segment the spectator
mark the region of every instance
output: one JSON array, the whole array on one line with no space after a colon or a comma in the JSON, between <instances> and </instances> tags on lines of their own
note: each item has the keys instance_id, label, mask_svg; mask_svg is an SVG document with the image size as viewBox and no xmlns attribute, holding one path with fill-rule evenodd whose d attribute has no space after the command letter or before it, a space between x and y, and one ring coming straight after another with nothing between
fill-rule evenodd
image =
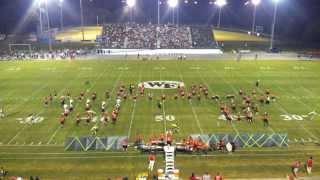
<instances>
[{"instance_id":1,"label":"spectator","mask_svg":"<svg viewBox=\"0 0 320 180\"><path fill-rule=\"evenodd\" d=\"M4 178L8 173L2 166L0 169L0 178Z\"/></svg>"},{"instance_id":2,"label":"spectator","mask_svg":"<svg viewBox=\"0 0 320 180\"><path fill-rule=\"evenodd\" d=\"M294 180L294 176L290 174L291 175L287 174L287 180Z\"/></svg>"},{"instance_id":3,"label":"spectator","mask_svg":"<svg viewBox=\"0 0 320 180\"><path fill-rule=\"evenodd\" d=\"M301 164L301 162L299 161L295 161L292 165L291 167L292 171L293 174L296 179L298 176L298 172L300 168Z\"/></svg>"},{"instance_id":4,"label":"spectator","mask_svg":"<svg viewBox=\"0 0 320 180\"><path fill-rule=\"evenodd\" d=\"M218 171L217 174L214 179L215 180L222 180L222 177Z\"/></svg>"},{"instance_id":5,"label":"spectator","mask_svg":"<svg viewBox=\"0 0 320 180\"><path fill-rule=\"evenodd\" d=\"M190 177L189 176L189 180L198 180L200 179L196 177L195 173L192 173Z\"/></svg>"},{"instance_id":6,"label":"spectator","mask_svg":"<svg viewBox=\"0 0 320 180\"><path fill-rule=\"evenodd\" d=\"M155 154L151 153L153 154L150 154L148 158L149 162L148 170L149 169L151 171L153 171L154 166L156 159L156 158Z\"/></svg>"},{"instance_id":7,"label":"spectator","mask_svg":"<svg viewBox=\"0 0 320 180\"><path fill-rule=\"evenodd\" d=\"M202 176L202 180L212 180L211 175L207 172Z\"/></svg>"},{"instance_id":8,"label":"spectator","mask_svg":"<svg viewBox=\"0 0 320 180\"><path fill-rule=\"evenodd\" d=\"M307 160L306 165L306 171L308 175L311 175L312 171L313 163L313 157L312 156Z\"/></svg>"},{"instance_id":9,"label":"spectator","mask_svg":"<svg viewBox=\"0 0 320 180\"><path fill-rule=\"evenodd\" d=\"M201 48L216 47L216 45L214 42L212 28L207 26L192 26L191 29L192 40L192 44L194 48Z\"/></svg>"}]
</instances>

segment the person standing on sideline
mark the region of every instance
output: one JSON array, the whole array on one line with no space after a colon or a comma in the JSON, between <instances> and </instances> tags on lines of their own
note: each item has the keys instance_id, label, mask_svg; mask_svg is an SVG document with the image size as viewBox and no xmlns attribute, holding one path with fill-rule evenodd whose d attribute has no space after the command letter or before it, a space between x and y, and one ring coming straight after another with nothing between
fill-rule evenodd
<instances>
[{"instance_id":1,"label":"person standing on sideline","mask_svg":"<svg viewBox=\"0 0 320 180\"><path fill-rule=\"evenodd\" d=\"M196 177L195 173L192 172L191 177L190 175L189 180L198 180L200 179Z\"/></svg>"},{"instance_id":2,"label":"person standing on sideline","mask_svg":"<svg viewBox=\"0 0 320 180\"><path fill-rule=\"evenodd\" d=\"M202 176L202 180L212 180L211 175L207 172Z\"/></svg>"},{"instance_id":3,"label":"person standing on sideline","mask_svg":"<svg viewBox=\"0 0 320 180\"><path fill-rule=\"evenodd\" d=\"M222 177L218 171L217 174L214 179L215 180L222 180Z\"/></svg>"},{"instance_id":4,"label":"person standing on sideline","mask_svg":"<svg viewBox=\"0 0 320 180\"><path fill-rule=\"evenodd\" d=\"M306 170L308 175L311 175L312 171L313 163L313 158L311 155L310 157L306 162Z\"/></svg>"},{"instance_id":5,"label":"person standing on sideline","mask_svg":"<svg viewBox=\"0 0 320 180\"><path fill-rule=\"evenodd\" d=\"M265 112L262 117L263 122L263 126L265 127L269 127L269 117L267 112Z\"/></svg>"},{"instance_id":6,"label":"person standing on sideline","mask_svg":"<svg viewBox=\"0 0 320 180\"><path fill-rule=\"evenodd\" d=\"M255 85L257 89L258 87L259 89L260 81L260 80L257 80Z\"/></svg>"},{"instance_id":7,"label":"person standing on sideline","mask_svg":"<svg viewBox=\"0 0 320 180\"><path fill-rule=\"evenodd\" d=\"M5 116L4 109L2 108L4 107L0 108L0 118L4 118Z\"/></svg>"},{"instance_id":8,"label":"person standing on sideline","mask_svg":"<svg viewBox=\"0 0 320 180\"><path fill-rule=\"evenodd\" d=\"M293 174L296 179L298 176L298 172L300 168L301 164L301 162L299 161L295 161L292 165L291 167L292 171Z\"/></svg>"},{"instance_id":9,"label":"person standing on sideline","mask_svg":"<svg viewBox=\"0 0 320 180\"><path fill-rule=\"evenodd\" d=\"M153 171L154 165L156 160L156 156L152 153L153 154L150 154L148 158L149 162L149 166L148 167L149 171Z\"/></svg>"}]
</instances>

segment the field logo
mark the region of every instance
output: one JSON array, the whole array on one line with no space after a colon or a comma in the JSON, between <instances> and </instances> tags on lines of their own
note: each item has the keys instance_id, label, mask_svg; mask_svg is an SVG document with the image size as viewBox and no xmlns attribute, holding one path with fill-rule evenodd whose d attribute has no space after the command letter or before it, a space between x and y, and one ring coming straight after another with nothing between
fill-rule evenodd
<instances>
[{"instance_id":1,"label":"field logo","mask_svg":"<svg viewBox=\"0 0 320 180\"><path fill-rule=\"evenodd\" d=\"M18 118L16 119L20 122L18 123L25 124L36 124L41 123L44 119L45 118L40 116L34 115L32 115L26 118Z\"/></svg>"},{"instance_id":2,"label":"field logo","mask_svg":"<svg viewBox=\"0 0 320 180\"><path fill-rule=\"evenodd\" d=\"M317 115L320 115L315 111L314 111L310 112L311 113L301 115L293 114L280 115L283 119L285 121L298 121L309 120L313 120L315 119Z\"/></svg>"},{"instance_id":3,"label":"field logo","mask_svg":"<svg viewBox=\"0 0 320 180\"><path fill-rule=\"evenodd\" d=\"M155 121L158 122L164 121L164 116L162 115L156 115L155 117ZM175 116L171 115L166 115L165 118L166 121L175 121L175 119L176 121Z\"/></svg>"},{"instance_id":4,"label":"field logo","mask_svg":"<svg viewBox=\"0 0 320 180\"><path fill-rule=\"evenodd\" d=\"M143 82L138 84L138 85L140 88L143 84L145 88L150 89L159 89L163 90L168 89L177 89L180 85L180 87L184 87L184 83L183 82L175 81L146 81L148 82Z\"/></svg>"}]
</instances>

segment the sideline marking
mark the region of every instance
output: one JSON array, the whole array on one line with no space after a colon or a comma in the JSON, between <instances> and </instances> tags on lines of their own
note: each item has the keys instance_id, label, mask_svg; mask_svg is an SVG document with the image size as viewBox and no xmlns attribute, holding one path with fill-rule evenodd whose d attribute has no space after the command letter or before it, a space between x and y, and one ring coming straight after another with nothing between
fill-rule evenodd
<instances>
[{"instance_id":1,"label":"sideline marking","mask_svg":"<svg viewBox=\"0 0 320 180\"><path fill-rule=\"evenodd\" d=\"M100 159L119 158L144 158L148 156L146 155L108 155L106 156L68 156L60 157L62 156L52 157L21 157L17 158L17 157L8 158L4 158L0 157L1 160L31 160L35 159L39 160L50 159ZM297 153L289 154L283 153L285 154L272 154L268 153L260 154L250 154L252 153L244 154L231 154L233 155L228 154L224 154L196 155L179 154L178 157L190 158L207 157L231 157L235 158L244 157L296 157L297 155L302 156L306 156L305 152L301 152L303 153ZM65 153L67 154L65 155L71 155L69 154Z\"/></svg>"},{"instance_id":2,"label":"sideline marking","mask_svg":"<svg viewBox=\"0 0 320 180\"><path fill-rule=\"evenodd\" d=\"M48 144L46 145L50 144L53 139L60 129L62 129L60 125L59 125L57 129L55 131L51 136L49 140L48 140L46 144Z\"/></svg>"}]
</instances>

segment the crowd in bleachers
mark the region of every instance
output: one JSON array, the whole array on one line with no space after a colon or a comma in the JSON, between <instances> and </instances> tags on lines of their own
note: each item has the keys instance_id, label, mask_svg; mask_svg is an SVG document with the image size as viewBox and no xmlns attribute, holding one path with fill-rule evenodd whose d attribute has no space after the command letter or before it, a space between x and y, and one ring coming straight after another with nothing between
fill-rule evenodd
<instances>
[{"instance_id":1,"label":"crowd in bleachers","mask_svg":"<svg viewBox=\"0 0 320 180\"><path fill-rule=\"evenodd\" d=\"M192 45L194 48L198 48L213 47L214 45L213 35L212 28L208 27L203 27L197 26L199 27L192 27L191 30L192 38L193 40Z\"/></svg>"},{"instance_id":2,"label":"crowd in bleachers","mask_svg":"<svg viewBox=\"0 0 320 180\"><path fill-rule=\"evenodd\" d=\"M112 48L123 48L124 45L124 41L126 36L126 25L124 24L109 24L111 25L104 26L103 35L105 37L104 46Z\"/></svg>"},{"instance_id":3,"label":"crowd in bleachers","mask_svg":"<svg viewBox=\"0 0 320 180\"><path fill-rule=\"evenodd\" d=\"M1 61L12 60L42 60L46 59L51 60L49 59L55 60L62 59L60 60L67 59L73 59L87 56L90 52L89 50L81 49L74 50L66 49L61 49L63 50L47 51L15 51L8 53L4 52L0 53L0 59Z\"/></svg>"},{"instance_id":4,"label":"crowd in bleachers","mask_svg":"<svg viewBox=\"0 0 320 180\"><path fill-rule=\"evenodd\" d=\"M101 40L100 45L105 48L117 48L140 49L154 49L158 48L165 49L187 49L195 47L202 48L207 48L214 44L213 41L212 30L208 27L192 27L188 26L166 25L140 24L131 23L127 24L108 24L104 26L104 30Z\"/></svg>"},{"instance_id":5,"label":"crowd in bleachers","mask_svg":"<svg viewBox=\"0 0 320 180\"><path fill-rule=\"evenodd\" d=\"M157 42L157 35L156 26L151 24L144 25L138 24L128 24L127 27L127 40L128 38L127 44L127 48L132 49L142 49L146 48L148 49L152 49L156 48Z\"/></svg>"},{"instance_id":6,"label":"crowd in bleachers","mask_svg":"<svg viewBox=\"0 0 320 180\"><path fill-rule=\"evenodd\" d=\"M163 25L158 28L159 35L160 47L161 48L172 48L176 49L183 48L192 48L191 42L192 42L190 34L190 28L186 26L176 27L177 26L167 25Z\"/></svg>"}]
</instances>

